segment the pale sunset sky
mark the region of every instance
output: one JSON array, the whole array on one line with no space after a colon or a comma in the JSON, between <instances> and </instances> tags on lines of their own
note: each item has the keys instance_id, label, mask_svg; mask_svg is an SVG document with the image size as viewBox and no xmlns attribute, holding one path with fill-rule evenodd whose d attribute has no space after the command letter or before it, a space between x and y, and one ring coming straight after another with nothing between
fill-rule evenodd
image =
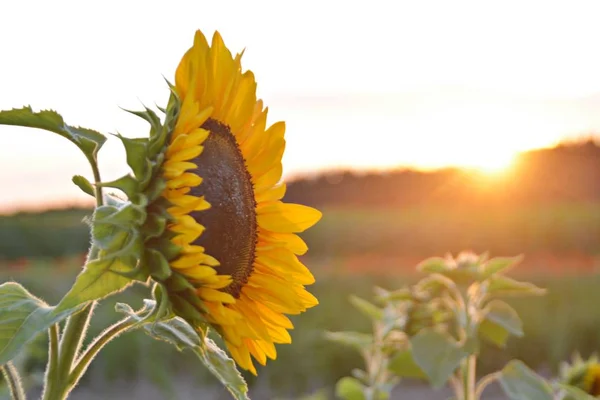
<instances>
[{"instance_id":1,"label":"pale sunset sky","mask_svg":"<svg viewBox=\"0 0 600 400\"><path fill-rule=\"evenodd\" d=\"M147 125L119 109L166 104L168 93L163 76L172 81L178 61L191 44L195 30L200 29L209 37L218 29L233 54L246 48L242 65L256 74L259 95L269 107L270 122L287 121L287 145L284 164L286 178L325 169L411 167L428 169L449 166L462 166L490 169L507 165L517 152L600 132L600 2L465 1L193 1L105 1L101 2L33 1L9 2L3 6L0 28L0 110L30 104L35 110L51 108L61 112L67 123L131 137L147 135ZM70 142L48 132L0 125L0 211L79 201L86 198L70 181L72 174L91 175L85 159ZM128 171L119 141L112 137L99 156L104 180L114 179Z\"/></svg>"}]
</instances>

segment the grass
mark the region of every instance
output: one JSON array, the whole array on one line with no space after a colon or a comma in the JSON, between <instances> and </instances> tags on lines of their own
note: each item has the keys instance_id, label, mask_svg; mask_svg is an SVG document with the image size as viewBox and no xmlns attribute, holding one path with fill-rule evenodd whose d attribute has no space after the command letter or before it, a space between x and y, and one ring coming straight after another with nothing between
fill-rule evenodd
<instances>
[{"instance_id":1,"label":"grass","mask_svg":"<svg viewBox=\"0 0 600 400\"><path fill-rule=\"evenodd\" d=\"M465 249L471 249L477 252L489 251L493 254L506 255L524 253L550 252L554 254L600 254L600 207L596 204L553 204L533 207L481 209L451 207L412 207L404 209L372 209L340 208L323 210L324 217L318 225L304 235L312 254L318 256L367 254L390 255L409 255L423 258L448 252L455 253Z\"/></svg>"},{"instance_id":2,"label":"grass","mask_svg":"<svg viewBox=\"0 0 600 400\"><path fill-rule=\"evenodd\" d=\"M278 359L259 369L259 379L247 374L250 385L268 386L274 395L292 397L323 387L332 388L337 379L350 373L353 368L360 366L360 358L352 351L323 339L323 331L355 330L369 331L369 321L355 312L347 299L350 294L357 294L365 298L370 298L373 284L392 289L415 280L417 276L377 277L365 275L346 275L322 273L311 290L320 299L320 305L300 316L291 317L297 329L292 331L293 344L278 346ZM482 350L481 373L500 367L511 358L520 358L534 368L555 371L560 361L565 360L577 349L585 355L600 348L600 315L595 310L600 301L600 276L568 277L538 276L534 282L550 290L545 297L524 300L514 299L510 301L522 316L524 322L525 338L511 340L505 350L486 347ZM179 353L167 344L153 341L140 332L125 334L109 345L92 366L86 378L109 382L125 379L131 381L140 378L151 379L162 391L167 399L172 390L171 383L173 376L191 376L199 386L216 383L191 353ZM74 267L58 269L47 262L34 262L25 269L3 270L0 274L0 281L15 279L50 303L56 303L72 282L77 271ZM103 303L96 312L92 332L97 332L118 317L113 308L116 301L125 301L139 307L142 297L148 296L148 288L137 285ZM31 371L43 368L45 351L39 351L45 340L44 336L33 346L36 356L26 364Z\"/></svg>"}]
</instances>

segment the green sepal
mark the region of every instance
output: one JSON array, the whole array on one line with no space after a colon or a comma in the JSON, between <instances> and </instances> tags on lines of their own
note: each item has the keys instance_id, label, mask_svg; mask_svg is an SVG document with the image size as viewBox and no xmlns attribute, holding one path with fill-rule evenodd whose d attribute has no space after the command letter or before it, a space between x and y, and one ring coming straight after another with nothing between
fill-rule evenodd
<instances>
[{"instance_id":1,"label":"green sepal","mask_svg":"<svg viewBox=\"0 0 600 400\"><path fill-rule=\"evenodd\" d=\"M165 283L166 286L169 292L179 292L187 290L194 290L194 286L182 275L179 273L174 271L169 278Z\"/></svg>"},{"instance_id":2,"label":"green sepal","mask_svg":"<svg viewBox=\"0 0 600 400\"><path fill-rule=\"evenodd\" d=\"M199 311L206 313L208 313L208 310L203 302L196 293L195 288L191 290L190 289L180 292L180 296L189 302L192 306L196 307Z\"/></svg>"},{"instance_id":3,"label":"green sepal","mask_svg":"<svg viewBox=\"0 0 600 400\"><path fill-rule=\"evenodd\" d=\"M145 179L148 172L147 156L147 146L148 140L144 138L127 138L119 134L115 135L121 140L125 148L127 161L128 164L138 181Z\"/></svg>"},{"instance_id":4,"label":"green sepal","mask_svg":"<svg viewBox=\"0 0 600 400\"><path fill-rule=\"evenodd\" d=\"M152 289L152 294L153 298L156 303L156 307L155 316L157 320L165 319L175 317L175 316L170 298L168 295L166 287L162 283L156 282Z\"/></svg>"},{"instance_id":5,"label":"green sepal","mask_svg":"<svg viewBox=\"0 0 600 400\"><path fill-rule=\"evenodd\" d=\"M152 110L145 106L144 105L145 111L134 111L122 108L125 111L139 117L148 122L151 126L151 136L157 132L160 132L162 125L161 121L157 114Z\"/></svg>"},{"instance_id":6,"label":"green sepal","mask_svg":"<svg viewBox=\"0 0 600 400\"><path fill-rule=\"evenodd\" d=\"M153 249L146 249L144 253L144 260L148 265L150 276L154 279L158 281L163 281L167 279L171 276L172 272L168 262L163 255L159 252Z\"/></svg>"},{"instance_id":7,"label":"green sepal","mask_svg":"<svg viewBox=\"0 0 600 400\"><path fill-rule=\"evenodd\" d=\"M93 185L84 177L80 175L74 175L72 179L72 182L77 186L85 193L93 197L95 197L95 191Z\"/></svg>"},{"instance_id":8,"label":"green sepal","mask_svg":"<svg viewBox=\"0 0 600 400\"><path fill-rule=\"evenodd\" d=\"M151 182L153 177L154 164L153 161L148 158L144 160L145 165L145 173L139 180L140 186L142 190L146 190L146 189Z\"/></svg>"},{"instance_id":9,"label":"green sepal","mask_svg":"<svg viewBox=\"0 0 600 400\"><path fill-rule=\"evenodd\" d=\"M201 321L206 323L205 318L199 310L191 304L185 299L178 295L171 295L171 301L176 314L187 321Z\"/></svg>"},{"instance_id":10,"label":"green sepal","mask_svg":"<svg viewBox=\"0 0 600 400\"><path fill-rule=\"evenodd\" d=\"M147 197L150 204L159 198L167 187L166 181L161 177L155 177L150 183L144 191L144 193Z\"/></svg>"},{"instance_id":11,"label":"green sepal","mask_svg":"<svg viewBox=\"0 0 600 400\"><path fill-rule=\"evenodd\" d=\"M149 213L144 224L141 228L141 232L143 235L146 241L155 238L160 237L165 231L167 223L166 218L162 216L158 215L154 213Z\"/></svg>"},{"instance_id":12,"label":"green sepal","mask_svg":"<svg viewBox=\"0 0 600 400\"><path fill-rule=\"evenodd\" d=\"M157 250L163 254L168 261L172 261L174 259L179 255L181 251L181 247L174 244L167 238L166 238L164 234L161 238L153 239L148 242L148 246Z\"/></svg>"},{"instance_id":13,"label":"green sepal","mask_svg":"<svg viewBox=\"0 0 600 400\"><path fill-rule=\"evenodd\" d=\"M62 136L74 143L88 158L95 159L96 155L98 151L106 141L106 137L102 134L96 131L85 128L69 126L64 121L62 116L53 110L44 110L34 113L29 105L20 109L16 109L0 111L0 125L8 125L37 128L53 132Z\"/></svg>"},{"instance_id":14,"label":"green sepal","mask_svg":"<svg viewBox=\"0 0 600 400\"><path fill-rule=\"evenodd\" d=\"M103 182L98 185L104 187L109 187L118 189L122 191L127 196L130 201L140 190L139 183L134 177L128 174L116 180L109 182Z\"/></svg>"},{"instance_id":15,"label":"green sepal","mask_svg":"<svg viewBox=\"0 0 600 400\"><path fill-rule=\"evenodd\" d=\"M126 203L124 206L107 215L103 215L102 218L98 218L95 213L94 219L94 223L101 224L108 224L118 226L126 229L141 226L146 219L146 212L145 208L132 203ZM109 206L100 206L103 207L111 207Z\"/></svg>"},{"instance_id":16,"label":"green sepal","mask_svg":"<svg viewBox=\"0 0 600 400\"><path fill-rule=\"evenodd\" d=\"M167 141L168 131L163 129L157 132L160 132L151 138L148 147L148 155L151 159L155 159L158 155L162 153Z\"/></svg>"}]
</instances>

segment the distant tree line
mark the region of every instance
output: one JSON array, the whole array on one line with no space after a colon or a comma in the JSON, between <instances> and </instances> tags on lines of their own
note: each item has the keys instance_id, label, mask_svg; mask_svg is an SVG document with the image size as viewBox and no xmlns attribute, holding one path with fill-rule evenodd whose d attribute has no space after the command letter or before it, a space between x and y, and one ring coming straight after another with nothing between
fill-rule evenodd
<instances>
[{"instance_id":1,"label":"distant tree line","mask_svg":"<svg viewBox=\"0 0 600 400\"><path fill-rule=\"evenodd\" d=\"M311 178L298 179L289 183L285 200L320 207L325 206L390 207L414 205L440 205L461 207L523 205L570 202L600 202L600 147L592 140L581 143L561 145L557 147L526 152L519 155L510 169L497 175L492 175L459 169L446 169L429 172L424 172L407 169L380 173L330 172Z\"/></svg>"}]
</instances>

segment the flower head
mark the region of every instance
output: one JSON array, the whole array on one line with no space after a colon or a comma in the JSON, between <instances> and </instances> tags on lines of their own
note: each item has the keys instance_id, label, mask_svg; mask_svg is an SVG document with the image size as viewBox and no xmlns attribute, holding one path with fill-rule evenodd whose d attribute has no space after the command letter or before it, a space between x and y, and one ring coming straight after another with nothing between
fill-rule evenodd
<instances>
[{"instance_id":1,"label":"flower head","mask_svg":"<svg viewBox=\"0 0 600 400\"><path fill-rule=\"evenodd\" d=\"M314 276L296 257L307 252L307 246L297 234L314 225L322 213L309 207L281 202L287 187L281 183L282 165L281 161L285 146L285 123L279 122L267 127L267 110L256 96L256 84L253 72L241 70L241 53L233 57L216 32L210 45L202 33L197 31L192 46L185 54L178 66L164 125L149 111L137 113L152 124L151 136L143 153L147 161L137 168L135 191L128 194L131 200L144 206L147 216L141 227L145 249L144 257L154 279L161 283L172 311L202 331L208 324L222 336L231 355L241 367L256 374L252 358L264 365L267 358L276 359L275 344L292 342L288 330L294 327L285 314L298 314L319 303L303 286L314 283ZM130 165L134 164L136 140L124 140ZM116 185L111 186L124 188L123 181Z\"/></svg>"}]
</instances>

